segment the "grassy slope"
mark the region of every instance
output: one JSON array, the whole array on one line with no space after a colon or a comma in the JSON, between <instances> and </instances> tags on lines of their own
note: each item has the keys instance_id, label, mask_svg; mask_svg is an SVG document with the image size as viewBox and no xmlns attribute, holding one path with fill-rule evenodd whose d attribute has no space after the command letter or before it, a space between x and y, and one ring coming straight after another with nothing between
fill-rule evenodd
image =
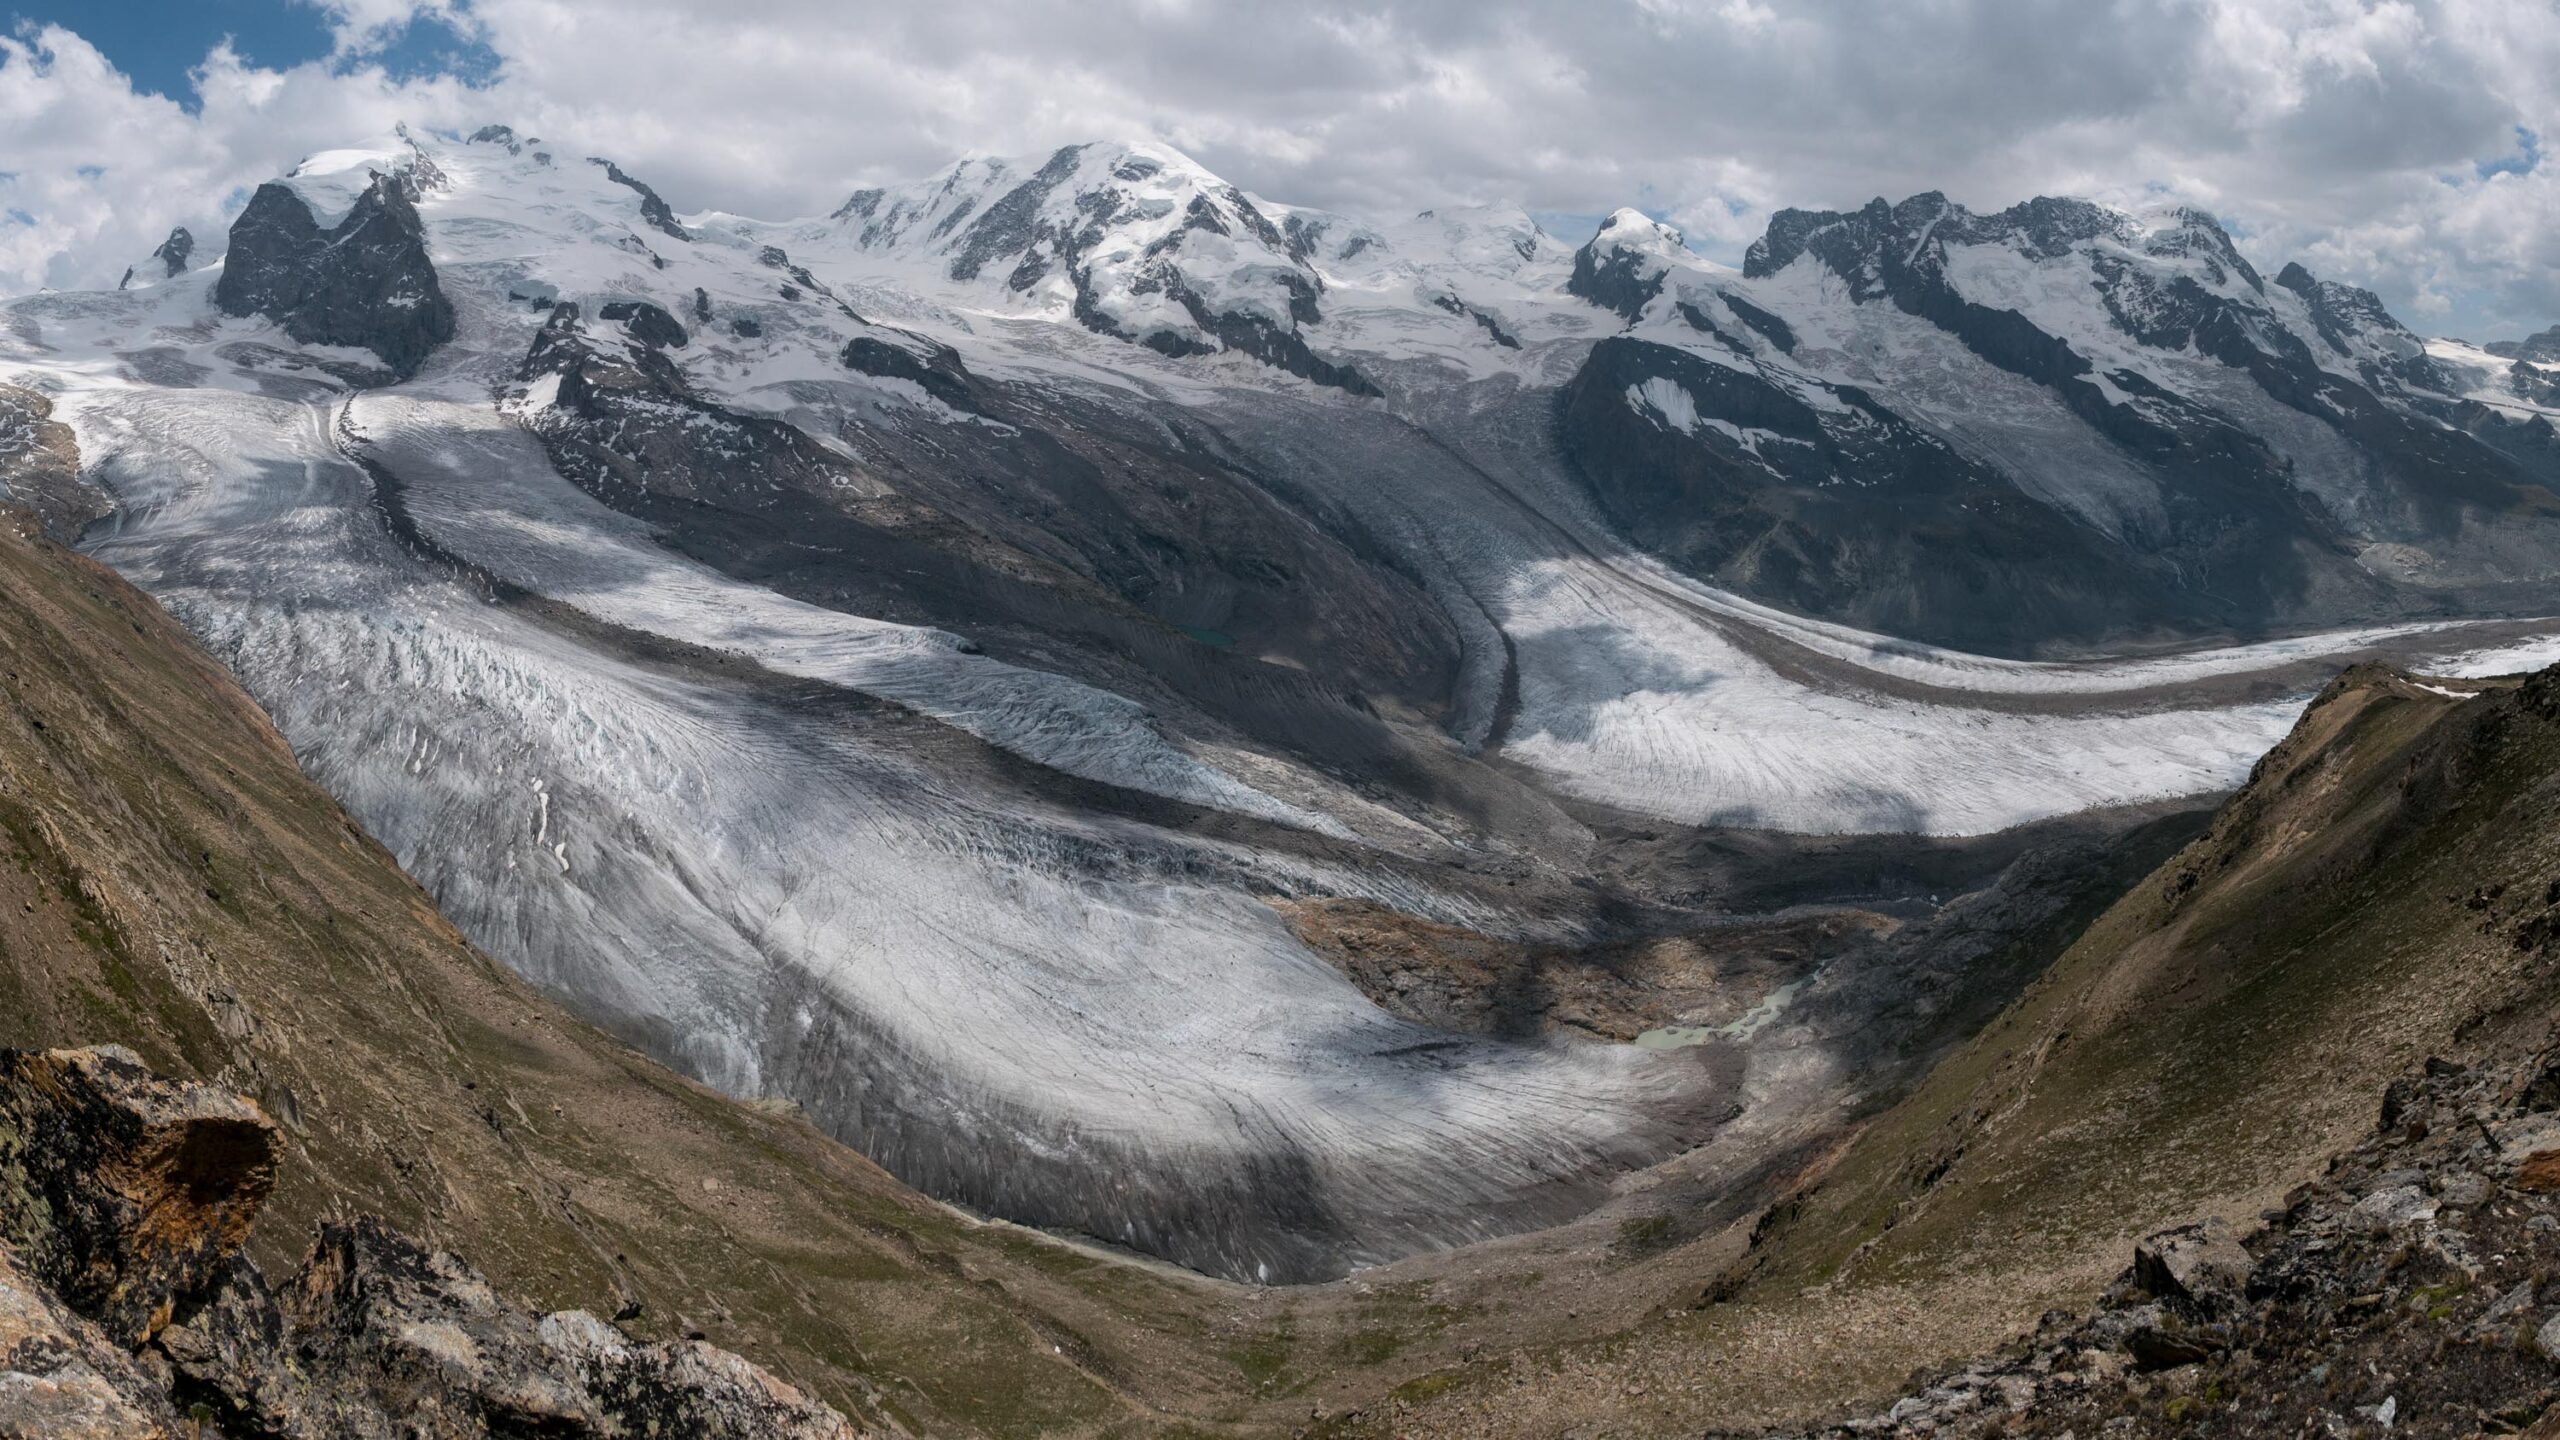
<instances>
[{"instance_id":1,"label":"grassy slope","mask_svg":"<svg viewBox=\"0 0 2560 1440\"><path fill-rule=\"evenodd\" d=\"M1165 1412L1214 1413L1246 1380L1220 1349L1217 1288L1145 1267L1108 1263L1009 1227L977 1225L919 1198L794 1116L742 1106L683 1080L574 1020L468 946L394 862L303 776L259 709L156 606L100 566L39 538L19 512L0 513L0 922L0 1045L127 1043L164 1069L218 1080L263 1097L293 1131L288 1177L254 1244L270 1264L299 1254L315 1217L346 1208L369 1210L460 1250L504 1287L544 1306L643 1307L632 1328L662 1335L692 1325L864 1416L934 1435L1119 1432Z\"/></svg>"},{"instance_id":2,"label":"grassy slope","mask_svg":"<svg viewBox=\"0 0 2560 1440\"><path fill-rule=\"evenodd\" d=\"M2543 1030L2560 980L2560 673L2460 702L2377 669L2357 669L2332 686L2201 837L2110 909L2019 1002L1823 1165L1772 1216L1732 1276L1732 1296L1612 1339L1522 1352L1409 1389L1398 1434L1644 1434L1788 1419L1883 1393L1914 1369L1971 1355L2028 1326L2047 1305L2084 1303L2127 1262L2132 1241L2163 1225L2214 1211L2244 1221L2369 1127L2382 1085L2429 1053L2469 1052ZM1384 1429L1392 1406L1342 1430Z\"/></svg>"}]
</instances>

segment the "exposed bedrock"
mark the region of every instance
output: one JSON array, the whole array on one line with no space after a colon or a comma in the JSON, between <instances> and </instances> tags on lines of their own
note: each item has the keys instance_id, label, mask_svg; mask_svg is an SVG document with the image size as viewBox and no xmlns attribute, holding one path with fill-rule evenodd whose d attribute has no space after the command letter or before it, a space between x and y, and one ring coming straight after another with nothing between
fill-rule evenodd
<instances>
[{"instance_id":1,"label":"exposed bedrock","mask_svg":"<svg viewBox=\"0 0 2560 1440\"><path fill-rule=\"evenodd\" d=\"M1987 215L1926 194L1847 212L1782 211L1751 250L1740 281L1706 270L1625 211L1578 256L1572 292L1632 321L1640 337L1596 345L1561 401L1563 444L1610 519L1638 543L1702 578L1776 604L1898 634L2005 654L2201 634L2237 635L2405 615L2547 608L2560 570L2560 470L2530 425L2455 399L2464 386L2369 293L2288 266L2268 283L2208 215L2188 210L2145 221L2083 201L2043 198Z\"/></svg>"},{"instance_id":2,"label":"exposed bedrock","mask_svg":"<svg viewBox=\"0 0 2560 1440\"><path fill-rule=\"evenodd\" d=\"M0 1054L0 1435L19 1440L167 1440L180 1436L290 1436L300 1440L483 1440L491 1435L697 1436L712 1440L851 1440L856 1432L834 1411L739 1357L697 1341L642 1343L585 1311L542 1315L498 1293L464 1262L367 1217L323 1223L307 1258L282 1285L272 1287L241 1249L274 1184L284 1137L255 1103L210 1086L164 1080L118 1047Z\"/></svg>"},{"instance_id":3,"label":"exposed bedrock","mask_svg":"<svg viewBox=\"0 0 2560 1440\"><path fill-rule=\"evenodd\" d=\"M232 227L224 269L213 291L216 306L233 316L264 315L299 342L370 349L398 379L411 375L435 347L454 336L454 313L426 251L423 228L407 180L377 173L344 218L324 231L303 198L283 183L262 184Z\"/></svg>"},{"instance_id":4,"label":"exposed bedrock","mask_svg":"<svg viewBox=\"0 0 2560 1440\"><path fill-rule=\"evenodd\" d=\"M1752 374L1639 339L1603 340L1563 393L1557 411L1563 447L1609 518L1637 540L1695 575L1788 608L1925 640L2001 652L2027 651L2046 638L2234 623L2249 605L2180 586L2172 566L2122 549L1861 394L1830 414ZM1691 407L1698 428L1683 429L1629 402L1649 387ZM2258 609L2288 582L2283 563L2257 571Z\"/></svg>"}]
</instances>

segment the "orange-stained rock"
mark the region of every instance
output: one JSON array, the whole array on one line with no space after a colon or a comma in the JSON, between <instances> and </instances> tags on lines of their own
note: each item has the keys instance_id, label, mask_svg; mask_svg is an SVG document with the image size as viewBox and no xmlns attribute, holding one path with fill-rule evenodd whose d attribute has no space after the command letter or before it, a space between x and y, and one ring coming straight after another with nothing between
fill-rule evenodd
<instances>
[{"instance_id":1,"label":"orange-stained rock","mask_svg":"<svg viewBox=\"0 0 2560 1440\"><path fill-rule=\"evenodd\" d=\"M174 1311L211 1292L229 1270L276 1178L277 1128L253 1102L214 1088L160 1079L129 1052L108 1048L42 1052L0 1051L0 1239L16 1247L27 1271L121 1346L137 1346L168 1324Z\"/></svg>"}]
</instances>

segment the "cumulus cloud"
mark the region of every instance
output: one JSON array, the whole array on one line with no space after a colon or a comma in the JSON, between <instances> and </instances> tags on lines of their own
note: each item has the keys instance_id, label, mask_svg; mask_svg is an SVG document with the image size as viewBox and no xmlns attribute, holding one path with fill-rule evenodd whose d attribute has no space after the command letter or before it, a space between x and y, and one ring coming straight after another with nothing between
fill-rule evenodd
<instances>
[{"instance_id":1,"label":"cumulus cloud","mask_svg":"<svg viewBox=\"0 0 2560 1440\"><path fill-rule=\"evenodd\" d=\"M48 26L0 37L0 292L112 284L177 226L185 225L212 249L248 191L313 150L381 133L405 116L424 124L448 123L475 112L482 99L450 79L394 84L375 66L341 70L316 64L279 72L246 65L226 44L211 51L194 74L201 106L192 114L171 99L139 92L89 42L67 29Z\"/></svg>"},{"instance_id":2,"label":"cumulus cloud","mask_svg":"<svg viewBox=\"0 0 2560 1440\"><path fill-rule=\"evenodd\" d=\"M930 5L744 0L709 8L689 0L316 0L338 25L339 54L290 71L253 71L219 50L207 59L200 113L134 95L82 40L55 29L0 42L0 133L10 140L0 203L34 220L0 230L0 284L107 282L179 218L217 216L225 198L311 149L388 127L506 120L568 147L613 155L685 207L783 216L827 209L856 185L926 174L964 153L1035 153L1071 140L1139 134L1169 140L1258 194L1374 216L1457 202L1514 202L1543 213L1596 215L1630 202L1673 219L1703 248L1733 259L1780 205L1843 206L1935 188L1982 207L2044 193L2193 200L2225 216L2269 265L2298 256L2324 274L2374 286L2413 323L2505 334L2560 318L2560 188L2537 146L2560 118L2560 11L2544 0L1947 0L1881 7L1861 0L1614 0L1371 0L1280 7L1200 0L938 0ZM488 45L501 62L488 85L390 80L365 57L422 12Z\"/></svg>"}]
</instances>

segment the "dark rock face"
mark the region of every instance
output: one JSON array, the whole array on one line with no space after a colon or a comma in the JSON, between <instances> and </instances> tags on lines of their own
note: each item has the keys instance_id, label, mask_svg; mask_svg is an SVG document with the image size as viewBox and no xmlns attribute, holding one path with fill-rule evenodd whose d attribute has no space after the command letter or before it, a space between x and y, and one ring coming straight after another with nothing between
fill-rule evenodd
<instances>
[{"instance_id":1,"label":"dark rock face","mask_svg":"<svg viewBox=\"0 0 2560 1440\"><path fill-rule=\"evenodd\" d=\"M2288 267L2270 288L2209 216L2186 210L2151 228L2086 201L2043 199L1980 216L1933 193L1847 212L1781 211L1745 259L1748 279L1818 264L1851 304L1890 306L1937 328L1988 364L2043 389L2147 480L2157 498L2097 521L2056 507L2033 464L1940 444L1936 424L1896 413L1897 395L1817 382L1844 404L1791 408L1783 384L1758 384L1746 330L1780 356L1796 350L1792 327L1728 289L1683 294L1678 315L1749 365L1734 374L1674 373L1664 357L1598 347L1563 397L1563 445L1608 513L1638 542L1703 575L1781 605L1944 643L2028 654L2045 645L2102 643L2148 630L2237 634L2471 605L2537 607L2551 582L2559 459L2513 422L2461 413L2438 366L2371 294ZM2236 386L2175 391L2130 367L2108 367L2023 312L1979 302L1954 282L1949 255L1954 246L1999 247L2035 263L2083 266L2114 330L2140 346L2207 357L2232 371ZM1577 259L1575 293L1633 318L1664 283L1652 257L1603 233ZM1702 424L1684 435L1621 398L1650 379L1686 388ZM2332 434L2307 453L2334 457L2316 492L2296 470L2312 441L2264 418L2270 400ZM2406 574L2362 562L2368 546L2416 546L2431 568ZM1905 459L1877 466L1869 437L1887 433ZM1773 433L1777 444L1742 444L1713 422ZM1709 312L1719 298L1738 327Z\"/></svg>"},{"instance_id":2,"label":"dark rock face","mask_svg":"<svg viewBox=\"0 0 2560 1440\"><path fill-rule=\"evenodd\" d=\"M1789 607L1921 639L2003 650L2025 650L2045 636L2229 622L2214 597L2179 587L2151 558L2114 551L2100 534L2017 490L2008 480L1905 422L1861 391L1843 389L1839 411L1823 411L1753 374L1623 336L1602 342L1560 398L1559 426L1567 457L1585 475L1608 517L1632 539L1695 574ZM1649 384L1669 384L1693 406L1701 427L1686 432L1631 402L1629 393ZM2255 577L2260 585L2281 585L2285 568L2272 559ZM1751 443L1706 425L1712 420L1738 427Z\"/></svg>"},{"instance_id":3,"label":"dark rock face","mask_svg":"<svg viewBox=\"0 0 2560 1440\"><path fill-rule=\"evenodd\" d=\"M240 1248L274 1181L280 1135L254 1103L209 1087L159 1079L128 1053L112 1049L0 1053L0 1379L0 1436L24 1440L292 1437L296 1440L480 1440L494 1436L696 1436L714 1440L851 1440L856 1433L835 1411L736 1356L697 1341L648 1344L583 1311L540 1315L501 1296L457 1257L424 1247L369 1217L324 1224L309 1256L281 1290L272 1290Z\"/></svg>"},{"instance_id":4,"label":"dark rock face","mask_svg":"<svg viewBox=\"0 0 2560 1440\"><path fill-rule=\"evenodd\" d=\"M1629 228L1652 223L1623 210L1606 224L1575 255L1573 268L1566 287L1568 292L1632 322L1661 292L1667 267L1661 258L1630 242ZM1664 231L1676 245L1677 232Z\"/></svg>"},{"instance_id":5,"label":"dark rock face","mask_svg":"<svg viewBox=\"0 0 2560 1440\"><path fill-rule=\"evenodd\" d=\"M924 355L867 335L850 341L840 356L847 367L872 376L908 380L921 386L929 395L956 410L973 413L978 407L971 394L974 382L956 353L946 346L930 345Z\"/></svg>"},{"instance_id":6,"label":"dark rock face","mask_svg":"<svg viewBox=\"0 0 2560 1440\"><path fill-rule=\"evenodd\" d=\"M2276 284L2301 296L2320 336L2333 352L2357 362L2368 384L2386 392L2410 388L2442 390L2452 388L2438 365L2426 355L2421 339L2398 322L2372 291L2336 282L2318 280L2297 263L2289 263L2278 273Z\"/></svg>"},{"instance_id":7,"label":"dark rock face","mask_svg":"<svg viewBox=\"0 0 2560 1440\"><path fill-rule=\"evenodd\" d=\"M654 348L683 348L689 344L690 337L680 323L662 307L646 301L617 301L604 303L598 311L600 319L622 324L637 341Z\"/></svg>"},{"instance_id":8,"label":"dark rock face","mask_svg":"<svg viewBox=\"0 0 2560 1440\"><path fill-rule=\"evenodd\" d=\"M1328 361L1316 355L1298 332L1280 326L1258 314L1214 311L1176 272L1163 277L1163 287L1202 329L1214 335L1225 348L1239 351L1287 373L1357 396L1375 398L1384 393L1352 367ZM1292 315L1303 325L1316 319L1313 286L1300 282L1293 285ZM1142 342L1170 354L1199 353L1159 332ZM1094 312L1083 303L1080 281L1079 314L1090 317Z\"/></svg>"},{"instance_id":9,"label":"dark rock face","mask_svg":"<svg viewBox=\"0 0 2560 1440\"><path fill-rule=\"evenodd\" d=\"M175 227L169 236L153 253L153 257L163 263L165 276L172 278L183 273L194 250L194 238L185 227Z\"/></svg>"},{"instance_id":10,"label":"dark rock face","mask_svg":"<svg viewBox=\"0 0 2560 1440\"><path fill-rule=\"evenodd\" d=\"M691 235L677 221L671 208L652 188L621 170L617 164L603 157L590 157L590 163L604 167L608 179L634 191L640 198L642 217L651 227L674 239L689 240Z\"/></svg>"},{"instance_id":11,"label":"dark rock face","mask_svg":"<svg viewBox=\"0 0 2560 1440\"><path fill-rule=\"evenodd\" d=\"M1792 354L1796 347L1796 338L1791 327L1782 319L1731 293L1722 297L1727 308L1738 318L1772 344L1783 354Z\"/></svg>"},{"instance_id":12,"label":"dark rock face","mask_svg":"<svg viewBox=\"0 0 2560 1440\"><path fill-rule=\"evenodd\" d=\"M413 375L432 349L453 336L454 314L425 250L423 229L409 184L397 178L379 174L336 228L323 232L304 201L284 184L262 184L231 229L226 265L213 293L216 306L231 316L265 315L298 342L370 348L398 379Z\"/></svg>"},{"instance_id":13,"label":"dark rock face","mask_svg":"<svg viewBox=\"0 0 2560 1440\"><path fill-rule=\"evenodd\" d=\"M2086 1317L2056 1313L2024 1344L1938 1379L1882 1412L1815 1432L1823 1435L1931 1434L1960 1437L2141 1433L2161 1419L2194 1434L2551 1433L2560 1416L2552 1377L2560 1336L2560 1050L2468 1066L2437 1058L2387 1089L2378 1128L2248 1233L2217 1219L2157 1234L2136 1248L2133 1264Z\"/></svg>"},{"instance_id":14,"label":"dark rock face","mask_svg":"<svg viewBox=\"0 0 2560 1440\"><path fill-rule=\"evenodd\" d=\"M1498 317L1462 300L1454 294L1443 294L1432 297L1432 303L1448 313L1470 319L1487 333L1488 338L1501 347L1516 350L1521 348L1520 343L1502 324Z\"/></svg>"},{"instance_id":15,"label":"dark rock face","mask_svg":"<svg viewBox=\"0 0 2560 1440\"><path fill-rule=\"evenodd\" d=\"M815 488L851 471L846 462L782 420L734 412L700 399L678 368L644 332L661 333L658 322L682 336L674 320L653 304L623 306L636 345L601 344L585 331L576 305L563 303L538 336L519 374L526 382L556 375L555 401L527 418L565 477L614 504L611 492L624 489L685 498L720 492Z\"/></svg>"}]
</instances>

